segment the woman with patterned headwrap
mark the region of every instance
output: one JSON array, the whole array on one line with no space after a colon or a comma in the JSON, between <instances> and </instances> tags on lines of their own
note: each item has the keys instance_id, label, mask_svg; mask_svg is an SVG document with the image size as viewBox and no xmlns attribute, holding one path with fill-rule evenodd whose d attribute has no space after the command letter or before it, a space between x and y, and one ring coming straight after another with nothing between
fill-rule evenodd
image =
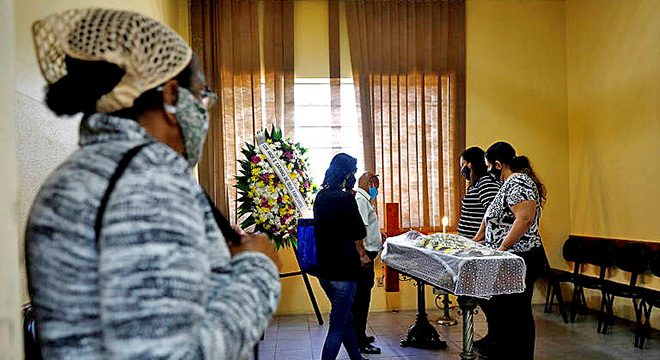
<instances>
[{"instance_id":1,"label":"woman with patterned headwrap","mask_svg":"<svg viewBox=\"0 0 660 360\"><path fill-rule=\"evenodd\" d=\"M29 287L36 313L39 342L44 359L239 359L252 347L264 331L278 303L280 288L275 248L266 236L232 229L194 179L190 170L200 159L209 123L208 109L213 99L187 43L171 29L139 13L99 9L68 10L36 22L33 26L36 52L42 72L48 84L45 103L58 115L84 114L80 128L80 147L45 182L33 204L26 231L26 252Z\"/></svg>"}]
</instances>

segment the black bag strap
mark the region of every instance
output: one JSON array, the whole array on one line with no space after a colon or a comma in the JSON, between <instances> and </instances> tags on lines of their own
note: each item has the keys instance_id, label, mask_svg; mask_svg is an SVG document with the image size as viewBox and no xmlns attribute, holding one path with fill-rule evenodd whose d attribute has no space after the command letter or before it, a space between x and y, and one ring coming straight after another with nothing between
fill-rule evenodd
<instances>
[{"instance_id":1,"label":"black bag strap","mask_svg":"<svg viewBox=\"0 0 660 360\"><path fill-rule=\"evenodd\" d=\"M122 175L132 159L136 155L145 147L154 142L149 142L137 146L128 150L118 164L117 168L111 177L105 193L102 199L96 216L95 229L95 236L96 246L98 249L98 241L101 232L103 221L103 217L110 197L115 187L117 182ZM239 234L232 228L230 223L222 214L208 194L204 192L213 214L214 218L225 238L229 242L233 244L239 244L241 239Z\"/></svg>"},{"instance_id":2,"label":"black bag strap","mask_svg":"<svg viewBox=\"0 0 660 360\"><path fill-rule=\"evenodd\" d=\"M108 202L117 182L122 175L132 159L145 147L153 143L154 142L147 142L132 148L125 153L119 162L115 171L111 177L107 188L102 198L97 212L95 224L95 242L98 250L98 244L103 222L103 218Z\"/></svg>"},{"instance_id":3,"label":"black bag strap","mask_svg":"<svg viewBox=\"0 0 660 360\"><path fill-rule=\"evenodd\" d=\"M240 244L241 238L239 234L232 228L230 222L224 217L211 198L208 193L204 192L207 199L212 210L213 215L216 222L224 237L227 242L236 245Z\"/></svg>"}]
</instances>

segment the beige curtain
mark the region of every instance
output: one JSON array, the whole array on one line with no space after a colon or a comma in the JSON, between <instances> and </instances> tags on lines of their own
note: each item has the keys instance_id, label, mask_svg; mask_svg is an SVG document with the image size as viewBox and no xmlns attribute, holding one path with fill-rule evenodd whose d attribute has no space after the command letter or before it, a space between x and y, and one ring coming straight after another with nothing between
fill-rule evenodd
<instances>
[{"instance_id":1,"label":"beige curtain","mask_svg":"<svg viewBox=\"0 0 660 360\"><path fill-rule=\"evenodd\" d=\"M458 167L458 156L465 146L465 10L463 1L439 0L345 0L352 66L364 144L365 167L381 175L380 208L384 208L384 203L400 203L401 227L435 231L442 229L441 219L444 215L450 218L450 228L456 229L460 213L460 199L465 190L460 181Z\"/></svg>"},{"instance_id":2,"label":"beige curtain","mask_svg":"<svg viewBox=\"0 0 660 360\"><path fill-rule=\"evenodd\" d=\"M265 1L262 5L256 0L190 0L191 37L193 49L200 59L209 85L218 95L218 102L211 112L211 124L199 170L200 183L207 190L223 213L233 222L237 221L236 189L234 188L241 148L245 142L253 142L255 133L261 129L275 124L286 132L293 128L293 113L293 5L287 1ZM263 21L264 41L264 67L266 74L262 74L259 34L260 21ZM262 20L259 15L259 5L266 7ZM265 79L265 89L261 86ZM262 89L266 98L262 99Z\"/></svg>"},{"instance_id":3,"label":"beige curtain","mask_svg":"<svg viewBox=\"0 0 660 360\"><path fill-rule=\"evenodd\" d=\"M265 9L264 14L264 46L265 91L266 97L265 102L266 118L275 123L283 132L285 136L294 138L294 42L294 0L270 0L264 2Z\"/></svg>"}]
</instances>

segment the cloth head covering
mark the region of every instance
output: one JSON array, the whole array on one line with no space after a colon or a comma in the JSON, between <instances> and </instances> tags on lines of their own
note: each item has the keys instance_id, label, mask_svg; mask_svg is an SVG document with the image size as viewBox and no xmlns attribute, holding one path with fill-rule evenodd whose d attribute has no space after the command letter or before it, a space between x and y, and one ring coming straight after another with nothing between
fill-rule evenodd
<instances>
[{"instance_id":1,"label":"cloth head covering","mask_svg":"<svg viewBox=\"0 0 660 360\"><path fill-rule=\"evenodd\" d=\"M323 183L323 187L334 187L339 185L343 182L347 175L357 170L357 159L345 153L339 153L332 158L329 168L326 171ZM355 182L355 178L354 175L348 179L352 182L349 188L351 190Z\"/></svg>"},{"instance_id":2,"label":"cloth head covering","mask_svg":"<svg viewBox=\"0 0 660 360\"><path fill-rule=\"evenodd\" d=\"M48 84L52 84L67 74L65 60L66 56L81 60L111 62L125 70L125 74L115 87L96 102L96 111L104 113L110 113L133 106L134 100L143 93L175 77L191 62L192 50L185 40L170 28L155 20L135 12L107 9L91 8L89 9L73 9L51 15L34 23L32 28L35 47L40 69Z\"/></svg>"}]
</instances>

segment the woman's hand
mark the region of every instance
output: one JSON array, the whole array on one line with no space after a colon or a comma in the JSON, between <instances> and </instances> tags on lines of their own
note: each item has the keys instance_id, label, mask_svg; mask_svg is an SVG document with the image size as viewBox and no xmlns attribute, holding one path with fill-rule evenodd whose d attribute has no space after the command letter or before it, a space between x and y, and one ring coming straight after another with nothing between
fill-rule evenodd
<instances>
[{"instance_id":1,"label":"woman's hand","mask_svg":"<svg viewBox=\"0 0 660 360\"><path fill-rule=\"evenodd\" d=\"M370 257L365 254L364 254L360 256L361 265L364 267L368 267L371 263L372 261Z\"/></svg>"},{"instance_id":2,"label":"woman's hand","mask_svg":"<svg viewBox=\"0 0 660 360\"><path fill-rule=\"evenodd\" d=\"M246 233L240 229L241 239L240 245L230 245L229 249L233 257L243 252L259 252L269 257L276 265L279 269L281 266L275 245L269 238L268 235L261 233Z\"/></svg>"}]
</instances>

